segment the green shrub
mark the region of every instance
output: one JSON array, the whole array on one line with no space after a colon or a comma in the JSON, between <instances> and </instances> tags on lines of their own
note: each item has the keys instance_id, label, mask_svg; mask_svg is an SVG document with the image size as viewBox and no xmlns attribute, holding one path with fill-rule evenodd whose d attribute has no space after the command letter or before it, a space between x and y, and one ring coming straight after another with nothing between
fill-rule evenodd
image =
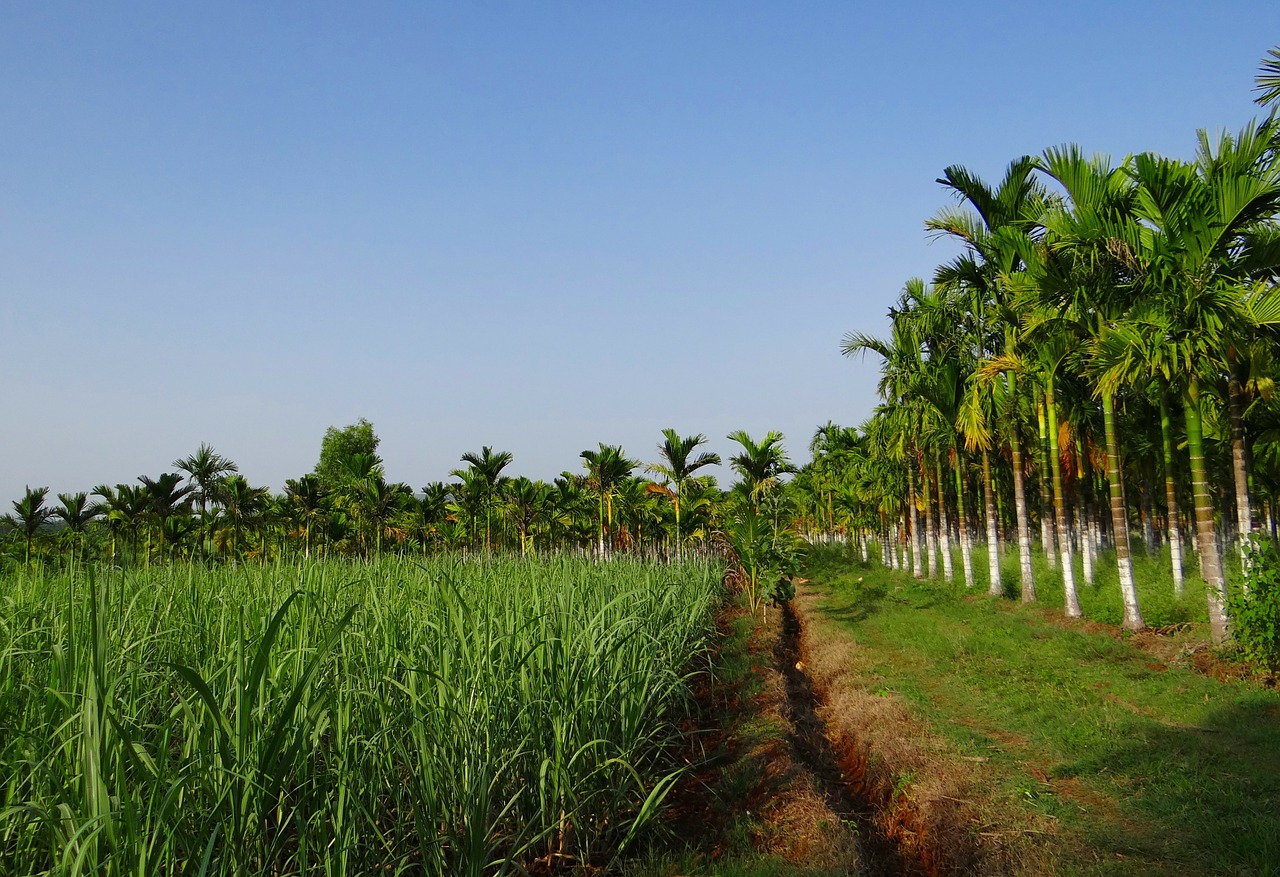
<instances>
[{"instance_id":1,"label":"green shrub","mask_svg":"<svg viewBox=\"0 0 1280 877\"><path fill-rule=\"evenodd\" d=\"M1273 672L1280 668L1280 552L1274 544L1265 541L1251 551L1251 563L1247 576L1248 588L1232 595L1228 602L1228 611L1233 620L1235 640L1248 659L1263 665Z\"/></svg>"}]
</instances>

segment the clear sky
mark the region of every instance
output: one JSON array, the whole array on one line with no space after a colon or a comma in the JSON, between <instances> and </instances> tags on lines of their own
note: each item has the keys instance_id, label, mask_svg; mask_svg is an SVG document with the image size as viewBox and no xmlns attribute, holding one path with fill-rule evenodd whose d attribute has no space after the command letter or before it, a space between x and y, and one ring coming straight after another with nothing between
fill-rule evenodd
<instances>
[{"instance_id":1,"label":"clear sky","mask_svg":"<svg viewBox=\"0 0 1280 877\"><path fill-rule=\"evenodd\" d=\"M1250 91L1260 58L1280 40L1280 4L1270 2L850 3L3 3L0 17L0 510L28 484L63 492L157 475L205 441L237 461L251 482L274 488L314 467L324 429L368 417L381 437L388 477L418 486L445 478L462 453L486 444L515 453L511 472L546 478L580 466L579 452L604 440L650 462L663 427L711 436L711 449L730 453L729 430L782 430L799 462L820 423L858 424L873 408L876 365L841 358L839 340L849 330L878 332L906 278L927 275L954 251L925 237L922 221L949 201L934 179L952 162L996 179L1012 157L1072 140L1091 152L1191 154L1196 128L1236 129L1258 114Z\"/></svg>"}]
</instances>

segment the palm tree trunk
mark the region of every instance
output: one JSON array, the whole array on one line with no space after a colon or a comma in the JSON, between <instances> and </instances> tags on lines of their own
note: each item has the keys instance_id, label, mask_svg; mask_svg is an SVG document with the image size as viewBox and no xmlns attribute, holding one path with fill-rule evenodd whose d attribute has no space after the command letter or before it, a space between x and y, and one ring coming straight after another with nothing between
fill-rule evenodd
<instances>
[{"instance_id":1,"label":"palm tree trunk","mask_svg":"<svg viewBox=\"0 0 1280 877\"><path fill-rule=\"evenodd\" d=\"M917 501L913 468L907 464L906 469L908 484L908 503L910 510L912 545L912 565L914 578L919 579L924 578L923 559L923 535L920 528L920 515Z\"/></svg>"},{"instance_id":2,"label":"palm tree trunk","mask_svg":"<svg viewBox=\"0 0 1280 877\"><path fill-rule=\"evenodd\" d=\"M1057 566L1056 548L1054 544L1055 524L1052 502L1049 487L1050 468L1049 459L1050 440L1048 434L1046 402L1042 401L1037 407L1037 415L1039 431L1040 473L1040 497L1042 549L1047 559L1049 568L1053 571Z\"/></svg>"},{"instance_id":3,"label":"palm tree trunk","mask_svg":"<svg viewBox=\"0 0 1280 877\"><path fill-rule=\"evenodd\" d=\"M966 493L964 487L964 479L962 475L963 465L962 453L959 447L955 447L956 461L954 469L957 497L957 508L963 569L966 589L974 588L974 580L971 553L971 539L966 516Z\"/></svg>"},{"instance_id":4,"label":"palm tree trunk","mask_svg":"<svg viewBox=\"0 0 1280 877\"><path fill-rule=\"evenodd\" d=\"M1139 630L1145 626L1140 612L1133 574L1128 533L1127 510L1124 498L1118 442L1115 425L1114 408L1114 397L1110 394L1103 394L1105 437L1107 448L1107 469L1112 513L1111 517L1121 591L1124 608L1124 626L1131 630Z\"/></svg>"},{"instance_id":5,"label":"palm tree trunk","mask_svg":"<svg viewBox=\"0 0 1280 877\"><path fill-rule=\"evenodd\" d=\"M1001 576L998 527L997 515L993 494L989 450L982 448L984 512L987 540L989 576L989 594L993 596L1001 596L1003 592Z\"/></svg>"},{"instance_id":6,"label":"palm tree trunk","mask_svg":"<svg viewBox=\"0 0 1280 877\"><path fill-rule=\"evenodd\" d=\"M1031 542L1024 481L1022 448L1015 416L1011 413L1009 417L1009 434L1013 471L1015 511L1017 516L1021 585L1021 598L1023 602L1035 602L1036 596L1031 551ZM1009 383L1010 405L1016 405L1016 376L1009 372L1008 379Z\"/></svg>"},{"instance_id":7,"label":"palm tree trunk","mask_svg":"<svg viewBox=\"0 0 1280 877\"><path fill-rule=\"evenodd\" d=\"M1168 541L1169 541L1174 592L1177 599L1181 600L1184 593L1184 584L1181 535L1179 521L1179 511L1173 465L1173 449L1171 420L1167 393L1160 392L1160 411L1163 455L1164 459Z\"/></svg>"},{"instance_id":8,"label":"palm tree trunk","mask_svg":"<svg viewBox=\"0 0 1280 877\"><path fill-rule=\"evenodd\" d=\"M942 466L941 455L937 455L935 459L935 471L937 483L939 518L940 551L942 556L944 576L948 582L954 582L954 572L953 561L950 550L950 532L945 497L945 483Z\"/></svg>"},{"instance_id":9,"label":"palm tree trunk","mask_svg":"<svg viewBox=\"0 0 1280 877\"><path fill-rule=\"evenodd\" d=\"M920 465L923 497L925 506L926 526L925 534L927 545L928 574L931 578L936 576L938 572L938 560L936 552L936 535L934 529L931 492L929 481L929 475L925 455L921 454L920 459Z\"/></svg>"},{"instance_id":10,"label":"palm tree trunk","mask_svg":"<svg viewBox=\"0 0 1280 877\"><path fill-rule=\"evenodd\" d=\"M1071 542L1062 479L1061 459L1059 449L1058 422L1053 382L1050 378L1046 392L1046 403L1048 423L1049 459L1052 475L1054 514L1057 526L1058 547L1061 553L1061 564L1064 593L1064 611L1068 617L1078 617L1082 614L1075 584Z\"/></svg>"},{"instance_id":11,"label":"palm tree trunk","mask_svg":"<svg viewBox=\"0 0 1280 877\"><path fill-rule=\"evenodd\" d=\"M1226 592L1221 560L1218 550L1213 514L1214 510L1209 492L1204 463L1202 422L1198 378L1193 374L1188 383L1185 402L1185 419L1190 457L1201 573L1206 585L1206 593L1212 640L1216 643L1224 642L1230 634L1228 617L1225 610Z\"/></svg>"},{"instance_id":12,"label":"palm tree trunk","mask_svg":"<svg viewBox=\"0 0 1280 877\"><path fill-rule=\"evenodd\" d=\"M1077 510L1080 548L1082 557L1083 576L1086 583L1092 585L1094 580L1093 567L1094 549L1092 519L1089 500L1087 471L1089 466L1085 453L1083 437L1077 436L1076 442L1077 456Z\"/></svg>"},{"instance_id":13,"label":"palm tree trunk","mask_svg":"<svg viewBox=\"0 0 1280 877\"><path fill-rule=\"evenodd\" d=\"M1230 423L1233 474L1236 502L1238 537L1238 547L1242 568L1247 571L1249 562L1248 553L1254 530L1253 525L1243 420L1244 392L1239 378L1235 352L1233 348L1228 351L1229 378L1228 383L1228 408Z\"/></svg>"}]
</instances>

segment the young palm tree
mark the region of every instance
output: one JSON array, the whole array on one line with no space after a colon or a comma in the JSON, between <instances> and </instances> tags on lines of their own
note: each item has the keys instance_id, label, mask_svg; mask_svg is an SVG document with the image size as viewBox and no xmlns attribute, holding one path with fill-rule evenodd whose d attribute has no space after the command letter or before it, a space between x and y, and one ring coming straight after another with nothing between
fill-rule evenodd
<instances>
[{"instance_id":1,"label":"young palm tree","mask_svg":"<svg viewBox=\"0 0 1280 877\"><path fill-rule=\"evenodd\" d=\"M659 476L664 480L663 491L673 503L675 519L675 542L677 563L682 561L681 498L685 485L697 471L711 465L721 465L721 457L715 453L701 453L694 456L696 449L708 441L702 433L682 438L674 429L663 429L664 441L657 447L663 461L646 466L647 471Z\"/></svg>"},{"instance_id":2,"label":"young palm tree","mask_svg":"<svg viewBox=\"0 0 1280 877\"><path fill-rule=\"evenodd\" d=\"M260 524L270 493L266 487L253 488L242 475L234 474L223 477L215 490L215 499L223 507L223 517L226 522L230 537L228 548L234 560L241 548L244 535L251 532Z\"/></svg>"},{"instance_id":3,"label":"young palm tree","mask_svg":"<svg viewBox=\"0 0 1280 877\"><path fill-rule=\"evenodd\" d=\"M552 488L543 481L535 481L523 476L507 480L503 493L503 510L519 534L521 554L526 556L533 545L533 529L545 519L548 513Z\"/></svg>"}]
</instances>

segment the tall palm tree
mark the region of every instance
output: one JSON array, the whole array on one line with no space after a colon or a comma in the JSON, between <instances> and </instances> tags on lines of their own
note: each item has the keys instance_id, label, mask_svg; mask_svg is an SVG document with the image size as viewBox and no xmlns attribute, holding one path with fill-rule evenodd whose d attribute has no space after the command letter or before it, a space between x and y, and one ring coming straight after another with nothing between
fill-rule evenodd
<instances>
[{"instance_id":1,"label":"tall palm tree","mask_svg":"<svg viewBox=\"0 0 1280 877\"><path fill-rule=\"evenodd\" d=\"M1017 350L1022 323L1014 305L1009 279L1024 268L1024 257L1032 245L1032 237L1050 199L1044 188L1034 176L1035 159L1027 155L1012 161L999 184L992 187L962 166L949 166L938 181L962 202L960 207L943 210L925 223L927 229L963 242L969 252L936 272L935 283L944 288L961 283L980 289L982 306L993 311L986 323L1000 334L991 336L996 348L988 352L994 357ZM1010 446L1018 533L1022 600L1035 601L1029 519L1025 490L1021 419L1018 409L1018 376L1013 370L1002 375L1007 403L1004 411L1005 437Z\"/></svg>"},{"instance_id":2,"label":"tall palm tree","mask_svg":"<svg viewBox=\"0 0 1280 877\"><path fill-rule=\"evenodd\" d=\"M142 475L138 479L146 490L150 501L150 512L155 523L162 555L164 551L166 527L170 518L186 513L189 509L188 497L195 489L194 485L182 485L183 477L176 473L164 473L155 479Z\"/></svg>"},{"instance_id":3,"label":"tall palm tree","mask_svg":"<svg viewBox=\"0 0 1280 877\"><path fill-rule=\"evenodd\" d=\"M1116 425L1116 399L1121 385L1100 379L1096 359L1108 327L1125 315L1134 300L1132 259L1126 258L1118 242L1140 235L1136 207L1138 191L1124 168L1113 167L1105 156L1085 157L1079 147L1072 145L1046 151L1039 167L1066 190L1068 203L1056 205L1044 215L1048 248L1054 257L1038 265L1036 300L1041 309L1055 313L1054 322L1058 330L1079 342L1077 349L1089 364L1081 369L1089 378L1102 406L1112 527L1126 628L1136 630L1144 627L1132 567L1120 445Z\"/></svg>"},{"instance_id":4,"label":"tall palm tree","mask_svg":"<svg viewBox=\"0 0 1280 877\"><path fill-rule=\"evenodd\" d=\"M1214 143L1202 130L1196 165L1191 165L1147 153L1134 158L1131 170L1138 185L1137 213L1143 222L1126 242L1151 307L1146 319L1159 327L1181 364L1175 380L1183 395L1202 576L1206 583L1212 636L1219 643L1229 635L1229 621L1225 609L1226 591L1204 459L1202 384L1205 373L1225 371L1228 335L1237 327L1280 322L1280 296L1275 286L1242 282L1241 265L1252 263L1247 254L1250 232L1280 214L1280 167L1273 145L1280 133L1280 124L1274 115L1260 124L1246 126L1237 136L1223 134Z\"/></svg>"},{"instance_id":5,"label":"tall palm tree","mask_svg":"<svg viewBox=\"0 0 1280 877\"><path fill-rule=\"evenodd\" d=\"M681 509L681 497L686 483L699 470L711 465L721 465L721 459L718 454L705 452L694 455L695 450L707 442L705 435L699 434L682 438L673 428L663 429L664 440L658 447L663 462L646 465L647 471L657 475L663 480L664 492L673 503L675 519L675 541L677 562L682 562Z\"/></svg>"},{"instance_id":6,"label":"tall palm tree","mask_svg":"<svg viewBox=\"0 0 1280 877\"><path fill-rule=\"evenodd\" d=\"M30 563L32 544L37 534L55 514L55 510L45 506L48 487L33 489L26 487L23 499L12 501L13 512L0 517L0 521L15 529L24 536L26 547L26 563Z\"/></svg>"},{"instance_id":7,"label":"tall palm tree","mask_svg":"<svg viewBox=\"0 0 1280 877\"><path fill-rule=\"evenodd\" d=\"M583 450L580 455L587 470L587 485L598 497L598 551L601 558L606 557L606 526L611 541L614 534L613 500L622 481L629 476L640 463L626 458L621 446L613 446L599 443L599 450Z\"/></svg>"},{"instance_id":8,"label":"tall palm tree","mask_svg":"<svg viewBox=\"0 0 1280 877\"><path fill-rule=\"evenodd\" d=\"M216 452L211 445L202 442L195 453L172 463L175 468L187 474L190 485L194 486L193 498L199 507L201 540L201 553L208 534L207 521L207 504L214 495L218 484L223 477L239 471L236 463Z\"/></svg>"},{"instance_id":9,"label":"tall palm tree","mask_svg":"<svg viewBox=\"0 0 1280 877\"><path fill-rule=\"evenodd\" d=\"M478 490L478 501L485 515L485 541L486 553L491 553L491 521L492 511L499 497L499 489L506 480L500 473L513 461L513 455L507 451L494 453L490 446L483 446L479 454L469 452L462 455L461 461L469 464L469 473ZM462 471L454 470L452 474L458 477L463 477Z\"/></svg>"},{"instance_id":10,"label":"tall palm tree","mask_svg":"<svg viewBox=\"0 0 1280 877\"><path fill-rule=\"evenodd\" d=\"M57 494L60 506L53 509L53 515L62 520L81 548L82 549L88 524L102 514L103 508L101 504L89 501L87 492L78 492L74 494L64 493Z\"/></svg>"},{"instance_id":11,"label":"tall palm tree","mask_svg":"<svg viewBox=\"0 0 1280 877\"><path fill-rule=\"evenodd\" d=\"M242 475L232 474L223 478L215 490L215 498L223 508L223 516L230 533L229 551L234 559L241 549L243 536L252 531L261 523L263 514L270 496L270 491L265 487L252 487Z\"/></svg>"},{"instance_id":12,"label":"tall palm tree","mask_svg":"<svg viewBox=\"0 0 1280 877\"><path fill-rule=\"evenodd\" d=\"M327 495L323 488L320 478L313 473L308 473L297 479L288 479L285 484L285 491L299 518L304 537L304 557L309 559L311 555L311 539L312 529L317 523L321 523L327 512Z\"/></svg>"}]
</instances>

